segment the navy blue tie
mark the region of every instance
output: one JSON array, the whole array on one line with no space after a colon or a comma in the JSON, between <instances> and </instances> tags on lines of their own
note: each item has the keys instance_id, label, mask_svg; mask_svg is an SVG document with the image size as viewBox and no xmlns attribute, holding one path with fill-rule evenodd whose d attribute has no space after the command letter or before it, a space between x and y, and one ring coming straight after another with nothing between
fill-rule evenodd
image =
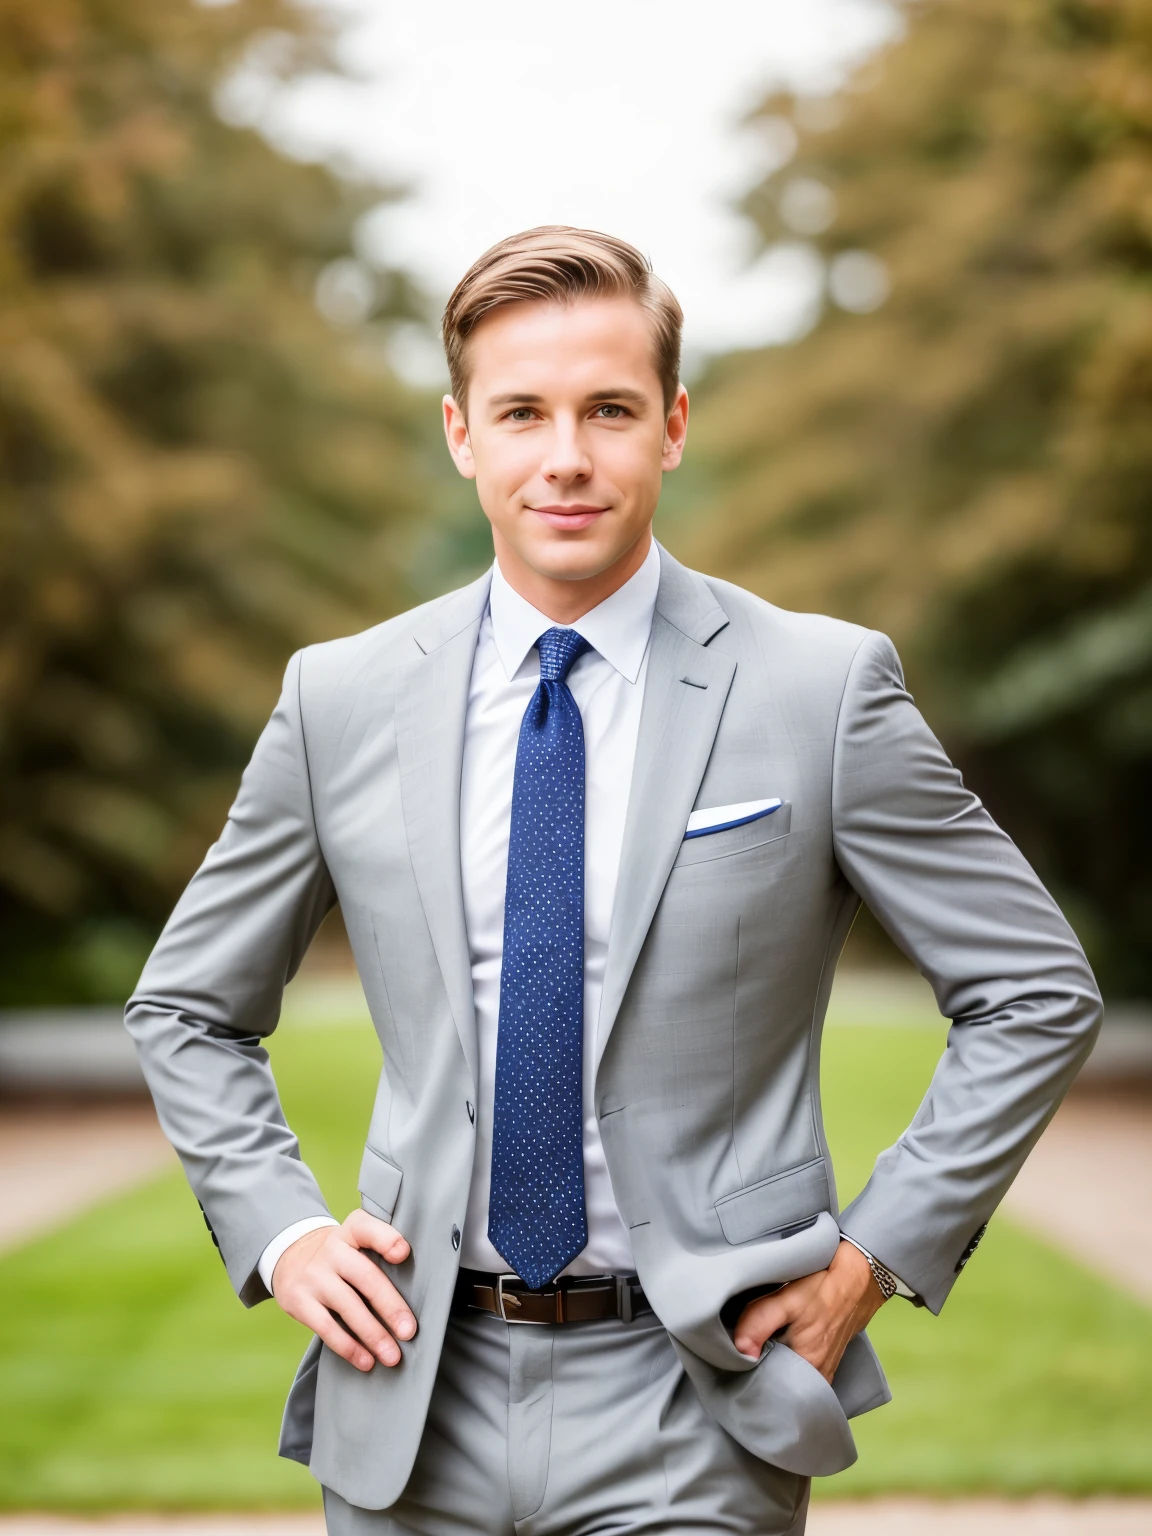
<instances>
[{"instance_id":1,"label":"navy blue tie","mask_svg":"<svg viewBox=\"0 0 1152 1536\"><path fill-rule=\"evenodd\" d=\"M488 1238L513 1271L535 1288L553 1279L587 1244L582 1141L585 754L582 718L566 681L571 665L591 647L574 629L552 628L538 639L541 679L522 720L516 757L510 832L499 1009Z\"/></svg>"}]
</instances>

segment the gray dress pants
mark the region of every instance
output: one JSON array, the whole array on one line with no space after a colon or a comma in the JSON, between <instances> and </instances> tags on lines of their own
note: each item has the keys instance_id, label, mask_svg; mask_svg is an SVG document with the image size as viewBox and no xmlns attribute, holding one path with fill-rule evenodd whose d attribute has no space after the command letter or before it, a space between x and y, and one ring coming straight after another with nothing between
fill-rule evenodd
<instances>
[{"instance_id":1,"label":"gray dress pants","mask_svg":"<svg viewBox=\"0 0 1152 1536\"><path fill-rule=\"evenodd\" d=\"M693 1536L733 1533L751 1536L802 1536L810 1481L759 1461L726 1434L704 1410L661 1325L650 1313L627 1324L618 1320L564 1325L514 1325L478 1311L450 1321L429 1415L413 1473L401 1499L387 1511L360 1510L325 1488L324 1503L328 1536L590 1536L594 1533L659 1533Z\"/></svg>"}]
</instances>

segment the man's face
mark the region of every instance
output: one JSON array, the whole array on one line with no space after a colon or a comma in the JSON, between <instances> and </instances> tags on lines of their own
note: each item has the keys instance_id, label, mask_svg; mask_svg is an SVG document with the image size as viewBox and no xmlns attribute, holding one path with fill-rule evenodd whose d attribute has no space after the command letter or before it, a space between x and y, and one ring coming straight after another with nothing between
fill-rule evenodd
<instances>
[{"instance_id":1,"label":"man's face","mask_svg":"<svg viewBox=\"0 0 1152 1536\"><path fill-rule=\"evenodd\" d=\"M546 580L576 582L598 577L634 552L645 553L664 473L680 463L687 423L687 396L682 387L668 416L654 360L651 323L637 301L616 297L584 299L568 306L533 301L502 307L480 323L470 337L467 421L450 396L445 399L445 430L459 472L476 480L480 503L492 525L497 554L507 575L509 561Z\"/></svg>"}]
</instances>

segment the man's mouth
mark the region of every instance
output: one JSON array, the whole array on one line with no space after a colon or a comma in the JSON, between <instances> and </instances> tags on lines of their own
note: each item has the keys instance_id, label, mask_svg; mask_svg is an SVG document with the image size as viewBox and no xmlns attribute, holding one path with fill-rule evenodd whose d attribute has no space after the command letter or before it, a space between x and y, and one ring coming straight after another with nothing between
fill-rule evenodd
<instances>
[{"instance_id":1,"label":"man's mouth","mask_svg":"<svg viewBox=\"0 0 1152 1536\"><path fill-rule=\"evenodd\" d=\"M578 503L573 504L553 504L534 507L530 509L552 527L567 531L576 531L589 527L610 509L604 506Z\"/></svg>"}]
</instances>

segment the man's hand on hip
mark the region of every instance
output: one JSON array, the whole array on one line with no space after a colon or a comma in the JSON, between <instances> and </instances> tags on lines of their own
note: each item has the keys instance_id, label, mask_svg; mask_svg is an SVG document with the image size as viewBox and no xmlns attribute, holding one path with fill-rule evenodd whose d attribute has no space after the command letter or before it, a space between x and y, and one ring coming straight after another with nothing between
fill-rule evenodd
<instances>
[{"instance_id":1,"label":"man's hand on hip","mask_svg":"<svg viewBox=\"0 0 1152 1536\"><path fill-rule=\"evenodd\" d=\"M865 1327L885 1301L864 1255L851 1244L842 1240L829 1268L790 1282L774 1293L749 1303L739 1318L734 1333L735 1346L742 1353L758 1360L766 1341L782 1329L781 1340L810 1363L830 1382L851 1339Z\"/></svg>"},{"instance_id":2,"label":"man's hand on hip","mask_svg":"<svg viewBox=\"0 0 1152 1536\"><path fill-rule=\"evenodd\" d=\"M391 1226L358 1208L339 1226L326 1226L305 1234L285 1249L274 1269L272 1289L275 1300L286 1313L316 1333L330 1349L362 1371L369 1372L377 1361L386 1367L398 1364L402 1356L396 1340L408 1340L416 1333L417 1322L402 1296L363 1250L371 1250L392 1264L401 1264L410 1254L409 1242Z\"/></svg>"}]
</instances>

